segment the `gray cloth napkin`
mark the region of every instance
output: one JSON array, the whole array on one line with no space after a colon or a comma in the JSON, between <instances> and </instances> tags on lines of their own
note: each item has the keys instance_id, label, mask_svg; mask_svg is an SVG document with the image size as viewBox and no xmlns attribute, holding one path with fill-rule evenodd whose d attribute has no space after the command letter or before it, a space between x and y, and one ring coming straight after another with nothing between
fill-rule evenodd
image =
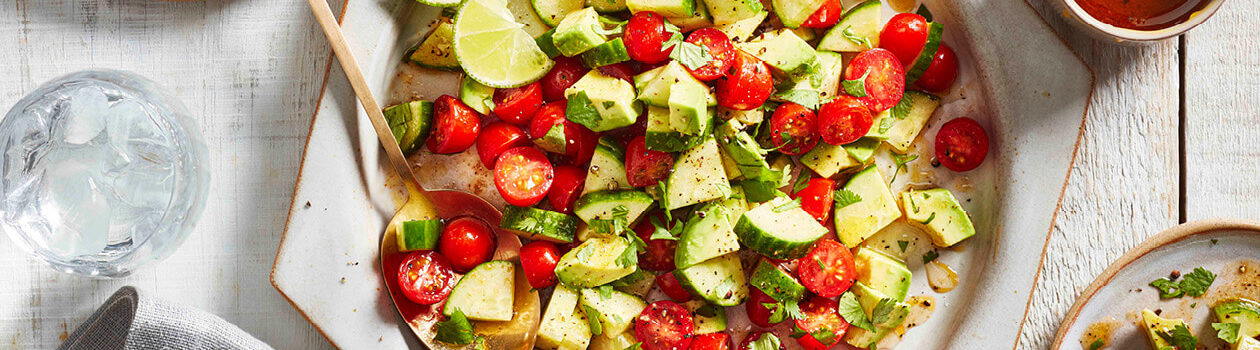
<instances>
[{"instance_id":1,"label":"gray cloth napkin","mask_svg":"<svg viewBox=\"0 0 1260 350\"><path fill-rule=\"evenodd\" d=\"M126 285L113 295L65 340L59 349L115 349L138 350L161 349L256 349L260 350L271 349L268 345L254 338L238 327L212 314L186 306L165 301Z\"/></svg>"}]
</instances>

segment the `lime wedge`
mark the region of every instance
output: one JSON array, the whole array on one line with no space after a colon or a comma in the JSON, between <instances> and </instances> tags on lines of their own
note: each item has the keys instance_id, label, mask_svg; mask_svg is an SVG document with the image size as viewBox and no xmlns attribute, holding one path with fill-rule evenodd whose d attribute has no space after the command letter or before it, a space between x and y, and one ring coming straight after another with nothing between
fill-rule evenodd
<instances>
[{"instance_id":1,"label":"lime wedge","mask_svg":"<svg viewBox=\"0 0 1260 350\"><path fill-rule=\"evenodd\" d=\"M456 6L460 4L460 0L416 0L422 4L435 7L452 7Z\"/></svg>"},{"instance_id":2,"label":"lime wedge","mask_svg":"<svg viewBox=\"0 0 1260 350\"><path fill-rule=\"evenodd\" d=\"M516 22L515 18L507 6L506 0L467 0L460 8L454 23L454 49L456 57L466 74L482 84L497 88L508 88L521 86L540 79L555 63L539 48L534 39L525 29L525 25Z\"/></svg>"}]
</instances>

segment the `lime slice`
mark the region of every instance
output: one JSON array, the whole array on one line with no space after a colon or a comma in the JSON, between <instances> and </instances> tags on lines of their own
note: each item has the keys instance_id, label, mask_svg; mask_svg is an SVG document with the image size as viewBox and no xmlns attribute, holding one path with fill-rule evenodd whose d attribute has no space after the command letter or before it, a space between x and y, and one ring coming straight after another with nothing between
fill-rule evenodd
<instances>
[{"instance_id":1,"label":"lime slice","mask_svg":"<svg viewBox=\"0 0 1260 350\"><path fill-rule=\"evenodd\" d=\"M415 0L422 4L435 7L451 7L458 6L461 1L459 0Z\"/></svg>"},{"instance_id":2,"label":"lime slice","mask_svg":"<svg viewBox=\"0 0 1260 350\"><path fill-rule=\"evenodd\" d=\"M456 57L466 74L482 84L497 88L508 88L521 86L540 79L555 63L539 48L534 39L525 29L525 25L516 22L515 18L507 6L506 0L467 0L461 7L455 20L454 29L454 47Z\"/></svg>"}]
</instances>

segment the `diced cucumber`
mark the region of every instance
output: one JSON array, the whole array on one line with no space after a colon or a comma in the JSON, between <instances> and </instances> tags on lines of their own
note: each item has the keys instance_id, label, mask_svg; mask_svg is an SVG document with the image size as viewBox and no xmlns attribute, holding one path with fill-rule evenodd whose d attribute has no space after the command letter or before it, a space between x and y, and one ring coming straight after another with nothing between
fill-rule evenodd
<instances>
[{"instance_id":1,"label":"diced cucumber","mask_svg":"<svg viewBox=\"0 0 1260 350\"><path fill-rule=\"evenodd\" d=\"M762 10L749 17L727 24L718 26L717 29L723 32L733 41L738 42L747 41L765 19L769 15L767 11Z\"/></svg>"},{"instance_id":2,"label":"diced cucumber","mask_svg":"<svg viewBox=\"0 0 1260 350\"><path fill-rule=\"evenodd\" d=\"M580 55L583 62L587 67L596 68L621 62L627 61L630 59L622 38L617 38L599 45L588 51Z\"/></svg>"},{"instance_id":3,"label":"diced cucumber","mask_svg":"<svg viewBox=\"0 0 1260 350\"><path fill-rule=\"evenodd\" d=\"M881 5L880 0L869 0L855 6L847 11L837 23L830 29L819 43L816 49L838 52L860 52L874 48L879 47L879 35L882 28Z\"/></svg>"},{"instance_id":4,"label":"diced cucumber","mask_svg":"<svg viewBox=\"0 0 1260 350\"><path fill-rule=\"evenodd\" d=\"M707 4L709 12L713 17L713 24L719 26L732 24L761 14L764 10L761 1L757 0L710 0L711 4Z\"/></svg>"},{"instance_id":5,"label":"diced cucumber","mask_svg":"<svg viewBox=\"0 0 1260 350\"><path fill-rule=\"evenodd\" d=\"M606 333L599 336L593 337L588 350L623 350L630 349L634 346L639 343L632 331L627 331L620 334L612 335Z\"/></svg>"},{"instance_id":6,"label":"diced cucumber","mask_svg":"<svg viewBox=\"0 0 1260 350\"><path fill-rule=\"evenodd\" d=\"M901 194L902 203L907 220L911 224L921 229L930 236L934 244L941 247L949 247L974 235L975 231L973 224L968 215L957 200L949 190L940 188L924 190L910 190Z\"/></svg>"},{"instance_id":7,"label":"diced cucumber","mask_svg":"<svg viewBox=\"0 0 1260 350\"><path fill-rule=\"evenodd\" d=\"M593 310L594 314L587 312L586 317L597 319L601 324L601 334L619 334L628 330L637 315L646 308L647 304L639 297L623 292L614 290L608 291L606 295L595 289L582 289L580 298L580 302L584 310Z\"/></svg>"},{"instance_id":8,"label":"diced cucumber","mask_svg":"<svg viewBox=\"0 0 1260 350\"><path fill-rule=\"evenodd\" d=\"M471 108L484 115L490 113L494 107L493 98L494 88L486 86L467 76L463 76L461 80L460 100Z\"/></svg>"},{"instance_id":9,"label":"diced cucumber","mask_svg":"<svg viewBox=\"0 0 1260 350\"><path fill-rule=\"evenodd\" d=\"M681 32L686 33L694 30L713 26L712 18L708 9L705 5L705 1L701 0L695 0L696 4L693 12L690 16L680 17L674 17L666 18L666 20L678 27ZM710 0L713 1L720 1L718 0Z\"/></svg>"},{"instance_id":10,"label":"diced cucumber","mask_svg":"<svg viewBox=\"0 0 1260 350\"><path fill-rule=\"evenodd\" d=\"M879 137L900 153L906 153L917 137L940 104L940 99L933 95L917 91L906 91L901 101L893 108L880 112L876 117L870 132L867 136Z\"/></svg>"},{"instance_id":11,"label":"diced cucumber","mask_svg":"<svg viewBox=\"0 0 1260 350\"><path fill-rule=\"evenodd\" d=\"M1238 334L1243 338L1254 338L1260 335L1260 303L1251 300L1241 299L1229 300L1220 302L1213 306L1212 311L1217 322L1226 323L1237 323L1241 325Z\"/></svg>"},{"instance_id":12,"label":"diced cucumber","mask_svg":"<svg viewBox=\"0 0 1260 350\"><path fill-rule=\"evenodd\" d=\"M869 162L873 157L875 151L878 147L880 140L876 138L863 137L858 140L844 146L849 155L859 162L865 164Z\"/></svg>"},{"instance_id":13,"label":"diced cucumber","mask_svg":"<svg viewBox=\"0 0 1260 350\"><path fill-rule=\"evenodd\" d=\"M424 220L413 220L403 221L399 223L396 231L397 242L399 251L406 252L420 250L432 250L436 248L437 241L441 234L442 230L442 224L440 220L436 219L426 219Z\"/></svg>"},{"instance_id":14,"label":"diced cucumber","mask_svg":"<svg viewBox=\"0 0 1260 350\"><path fill-rule=\"evenodd\" d=\"M841 171L857 167L863 164L850 157L844 146L832 145L820 141L815 148L800 158L801 163L815 172L820 176L826 178L830 178Z\"/></svg>"},{"instance_id":15,"label":"diced cucumber","mask_svg":"<svg viewBox=\"0 0 1260 350\"><path fill-rule=\"evenodd\" d=\"M426 68L445 70L458 70L460 66L454 54L453 45L453 25L450 20L442 19L433 30L416 47L412 48L408 55L408 60Z\"/></svg>"},{"instance_id":16,"label":"diced cucumber","mask_svg":"<svg viewBox=\"0 0 1260 350\"><path fill-rule=\"evenodd\" d=\"M696 4L694 0L626 0L626 7L633 13L648 11L654 12L666 18L673 17L683 17L690 16L695 10Z\"/></svg>"},{"instance_id":17,"label":"diced cucumber","mask_svg":"<svg viewBox=\"0 0 1260 350\"><path fill-rule=\"evenodd\" d=\"M551 296L546 310L539 325L536 347L543 349L551 350L562 349L581 349L586 347L592 336L589 324L582 312L577 310L579 295L576 291L562 284L557 284Z\"/></svg>"},{"instance_id":18,"label":"diced cucumber","mask_svg":"<svg viewBox=\"0 0 1260 350\"><path fill-rule=\"evenodd\" d=\"M740 49L760 59L772 68L773 73L788 80L796 81L809 76L814 72L817 61L816 52L812 46L789 29L783 29L773 32L769 32L751 41L737 44Z\"/></svg>"},{"instance_id":19,"label":"diced cucumber","mask_svg":"<svg viewBox=\"0 0 1260 350\"><path fill-rule=\"evenodd\" d=\"M700 145L685 151L675 162L673 172L669 174L665 205L665 209L671 210L715 199L726 198L731 192L728 180L723 170L716 140L709 136Z\"/></svg>"},{"instance_id":20,"label":"diced cucumber","mask_svg":"<svg viewBox=\"0 0 1260 350\"><path fill-rule=\"evenodd\" d=\"M727 331L727 317L724 307L709 304L702 300L692 300L682 304L683 307L692 312L694 328L694 334L706 334Z\"/></svg>"},{"instance_id":21,"label":"diced cucumber","mask_svg":"<svg viewBox=\"0 0 1260 350\"><path fill-rule=\"evenodd\" d=\"M468 319L490 321L508 321L512 319L513 311L515 265L507 261L490 261L477 266L462 277L452 290L443 308L443 313L448 316L452 315L457 310L462 311Z\"/></svg>"},{"instance_id":22,"label":"diced cucumber","mask_svg":"<svg viewBox=\"0 0 1260 350\"><path fill-rule=\"evenodd\" d=\"M774 10L773 12L779 17L783 25L788 28L794 28L798 27L803 23L818 9L828 0L773 0L772 3Z\"/></svg>"},{"instance_id":23,"label":"diced cucumber","mask_svg":"<svg viewBox=\"0 0 1260 350\"><path fill-rule=\"evenodd\" d=\"M837 206L834 211L834 220L839 240L849 247L855 247L895 220L901 217L902 213L882 176L875 166L871 166L851 177L843 189L858 194L860 201L841 207Z\"/></svg>"},{"instance_id":24,"label":"diced cucumber","mask_svg":"<svg viewBox=\"0 0 1260 350\"><path fill-rule=\"evenodd\" d=\"M911 83L916 82L923 74L931 64L940 45L943 32L943 25L937 22L931 22L929 23L927 40L915 61L908 67L906 67L906 82Z\"/></svg>"},{"instance_id":25,"label":"diced cucumber","mask_svg":"<svg viewBox=\"0 0 1260 350\"><path fill-rule=\"evenodd\" d=\"M744 214L735 226L734 230L739 236L741 242L752 250L768 257L785 260L800 258L807 253L815 241L828 232L827 228L822 226L809 214L799 207L799 203L786 198L780 197L760 205Z\"/></svg>"},{"instance_id":26,"label":"diced cucumber","mask_svg":"<svg viewBox=\"0 0 1260 350\"><path fill-rule=\"evenodd\" d=\"M409 154L419 149L428 137L433 123L433 103L429 101L412 101L385 108L382 112L390 125L391 130L401 149L404 154Z\"/></svg>"},{"instance_id":27,"label":"diced cucumber","mask_svg":"<svg viewBox=\"0 0 1260 350\"><path fill-rule=\"evenodd\" d=\"M507 205L500 221L500 227L512 231L521 237L536 240L543 240L561 243L569 243L573 241L577 220L567 214L530 207L520 207Z\"/></svg>"},{"instance_id":28,"label":"diced cucumber","mask_svg":"<svg viewBox=\"0 0 1260 350\"><path fill-rule=\"evenodd\" d=\"M634 87L627 81L604 74L596 69L592 69L570 87L565 90L565 95L568 100L565 115L568 120L583 125L596 132L606 131L630 125L635 123L641 111L641 107L635 99Z\"/></svg>"},{"instance_id":29,"label":"diced cucumber","mask_svg":"<svg viewBox=\"0 0 1260 350\"><path fill-rule=\"evenodd\" d=\"M678 245L675 251L675 266L680 269L688 267L719 256L738 251L740 247L738 239L731 227L726 207L717 202L710 202L692 213L677 241Z\"/></svg>"},{"instance_id":30,"label":"diced cucumber","mask_svg":"<svg viewBox=\"0 0 1260 350\"><path fill-rule=\"evenodd\" d=\"M592 237L562 256L559 260L555 271L560 282L574 287L585 288L591 288L612 282L634 272L637 267L637 253L627 238L619 237Z\"/></svg>"},{"instance_id":31,"label":"diced cucumber","mask_svg":"<svg viewBox=\"0 0 1260 350\"><path fill-rule=\"evenodd\" d=\"M632 188L628 182L624 162L624 150L618 141L608 138L602 137L597 145L589 166L582 194L607 190L628 189Z\"/></svg>"},{"instance_id":32,"label":"diced cucumber","mask_svg":"<svg viewBox=\"0 0 1260 350\"><path fill-rule=\"evenodd\" d=\"M634 272L619 279L611 283L614 288L620 291L632 294L641 297L645 297L652 289L655 277L651 272L641 269L636 269Z\"/></svg>"},{"instance_id":33,"label":"diced cucumber","mask_svg":"<svg viewBox=\"0 0 1260 350\"><path fill-rule=\"evenodd\" d=\"M597 11L604 13L618 12L627 10L626 1L624 0L588 0L586 5L592 7Z\"/></svg>"},{"instance_id":34,"label":"diced cucumber","mask_svg":"<svg viewBox=\"0 0 1260 350\"><path fill-rule=\"evenodd\" d=\"M872 348L881 340L896 329L905 319L909 312L909 305L895 300L886 304L891 305L881 322L874 324L875 331L870 331L857 327L850 327L844 338L848 344L861 348ZM850 291L855 294L868 319L873 319L874 310L881 300L890 299L881 293L870 288L861 282L856 282Z\"/></svg>"},{"instance_id":35,"label":"diced cucumber","mask_svg":"<svg viewBox=\"0 0 1260 350\"><path fill-rule=\"evenodd\" d=\"M626 226L636 222L643 213L652 207L655 201L652 197L645 192L633 190L614 190L593 192L582 196L574 205L574 214L589 225L595 220L614 220L617 216L619 211L624 211Z\"/></svg>"},{"instance_id":36,"label":"diced cucumber","mask_svg":"<svg viewBox=\"0 0 1260 350\"><path fill-rule=\"evenodd\" d=\"M781 302L790 301L798 301L802 299L806 290L804 286L791 274L781 269L773 263L766 259L761 259L750 277L750 284L776 300ZM811 263L807 261L803 263Z\"/></svg>"},{"instance_id":37,"label":"diced cucumber","mask_svg":"<svg viewBox=\"0 0 1260 350\"><path fill-rule=\"evenodd\" d=\"M646 114L647 122L646 127L645 144L647 149L666 152L680 152L696 146L705 140L711 130L707 130L695 135L685 135L673 129L670 124L669 110L661 107L648 106ZM712 128L713 122L705 123Z\"/></svg>"},{"instance_id":38,"label":"diced cucumber","mask_svg":"<svg viewBox=\"0 0 1260 350\"><path fill-rule=\"evenodd\" d=\"M592 8L579 8L565 14L555 26L552 36L552 41L560 53L569 57L576 56L601 44L607 40L604 34L597 31L602 28L598 13ZM551 17L553 13L549 13L544 16ZM555 15L560 15L559 11Z\"/></svg>"},{"instance_id":39,"label":"diced cucumber","mask_svg":"<svg viewBox=\"0 0 1260 350\"><path fill-rule=\"evenodd\" d=\"M675 270L674 273L681 285L690 290L703 299L713 304L721 306L737 306L747 298L748 292L746 280L738 254L734 253L721 256L684 269Z\"/></svg>"},{"instance_id":40,"label":"diced cucumber","mask_svg":"<svg viewBox=\"0 0 1260 350\"><path fill-rule=\"evenodd\" d=\"M911 282L911 273L901 261L873 249L863 247L858 249L854 256L855 265L857 272L857 281L896 301L905 301Z\"/></svg>"}]
</instances>

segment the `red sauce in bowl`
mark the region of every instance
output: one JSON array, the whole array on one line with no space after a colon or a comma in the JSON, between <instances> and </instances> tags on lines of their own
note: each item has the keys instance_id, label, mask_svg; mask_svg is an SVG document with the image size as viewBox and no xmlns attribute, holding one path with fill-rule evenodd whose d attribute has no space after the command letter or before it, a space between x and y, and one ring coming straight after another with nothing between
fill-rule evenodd
<instances>
[{"instance_id":1,"label":"red sauce in bowl","mask_svg":"<svg viewBox=\"0 0 1260 350\"><path fill-rule=\"evenodd\" d=\"M1100 21L1118 27L1137 30L1155 30L1167 28L1185 22L1194 13L1203 9L1211 1L1207 0L1076 0L1077 4L1086 12Z\"/></svg>"}]
</instances>

